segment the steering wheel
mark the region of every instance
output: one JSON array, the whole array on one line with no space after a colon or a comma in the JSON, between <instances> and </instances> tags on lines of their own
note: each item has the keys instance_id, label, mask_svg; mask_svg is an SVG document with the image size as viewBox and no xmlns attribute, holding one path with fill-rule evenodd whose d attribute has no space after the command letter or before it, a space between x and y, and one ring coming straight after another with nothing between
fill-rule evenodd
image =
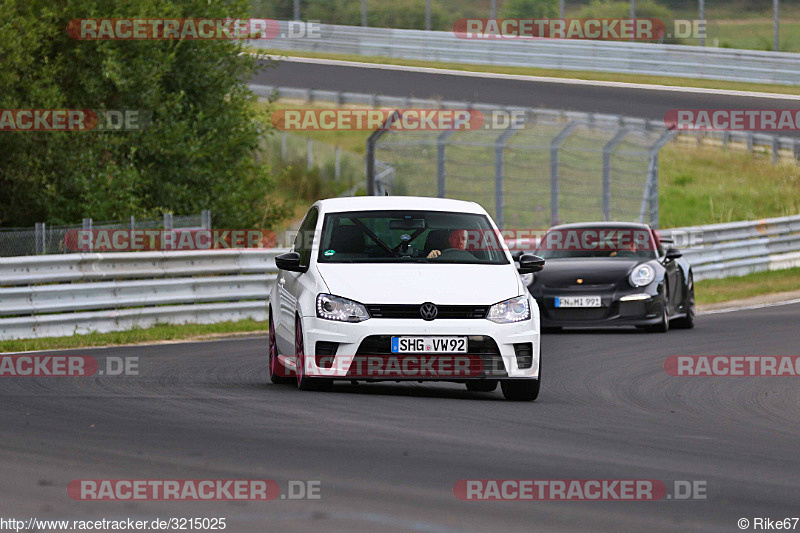
<instances>
[{"instance_id":1,"label":"steering wheel","mask_svg":"<svg viewBox=\"0 0 800 533\"><path fill-rule=\"evenodd\" d=\"M448 257L452 259L456 259L460 257L466 258L475 259L474 255L468 251L456 248L449 248L444 250L443 250L438 258L443 258Z\"/></svg>"}]
</instances>

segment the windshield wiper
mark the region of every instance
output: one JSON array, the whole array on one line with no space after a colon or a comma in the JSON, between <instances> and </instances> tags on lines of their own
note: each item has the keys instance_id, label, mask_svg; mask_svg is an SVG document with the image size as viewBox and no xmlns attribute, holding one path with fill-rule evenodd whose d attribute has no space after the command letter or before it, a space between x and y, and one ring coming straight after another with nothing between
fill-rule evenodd
<instances>
[{"instance_id":1,"label":"windshield wiper","mask_svg":"<svg viewBox=\"0 0 800 533\"><path fill-rule=\"evenodd\" d=\"M398 254L396 253L383 241L373 232L360 220L356 218L350 218L350 220L359 225L370 238L379 246L390 255L393 257L398 257Z\"/></svg>"}]
</instances>

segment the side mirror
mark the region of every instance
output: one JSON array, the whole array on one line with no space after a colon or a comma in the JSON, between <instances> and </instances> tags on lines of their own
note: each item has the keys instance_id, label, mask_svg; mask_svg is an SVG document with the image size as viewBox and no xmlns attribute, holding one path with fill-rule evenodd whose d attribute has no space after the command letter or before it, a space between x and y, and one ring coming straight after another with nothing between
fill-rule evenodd
<instances>
[{"instance_id":1,"label":"side mirror","mask_svg":"<svg viewBox=\"0 0 800 533\"><path fill-rule=\"evenodd\" d=\"M665 256L665 260L670 261L677 259L683 256L682 252L679 250L675 248L668 248L666 251Z\"/></svg>"},{"instance_id":2,"label":"side mirror","mask_svg":"<svg viewBox=\"0 0 800 533\"><path fill-rule=\"evenodd\" d=\"M520 259L523 254L523 252L522 250L518 250L511 253L512 258L515 262L519 262Z\"/></svg>"},{"instance_id":3,"label":"side mirror","mask_svg":"<svg viewBox=\"0 0 800 533\"><path fill-rule=\"evenodd\" d=\"M519 263L518 272L521 274L528 274L538 272L542 270L545 264L545 259L534 255L524 254L519 257Z\"/></svg>"},{"instance_id":4,"label":"side mirror","mask_svg":"<svg viewBox=\"0 0 800 533\"><path fill-rule=\"evenodd\" d=\"M308 269L300 264L301 258L300 254L296 252L288 252L275 257L275 262L278 269L282 270L298 272L304 272Z\"/></svg>"}]
</instances>

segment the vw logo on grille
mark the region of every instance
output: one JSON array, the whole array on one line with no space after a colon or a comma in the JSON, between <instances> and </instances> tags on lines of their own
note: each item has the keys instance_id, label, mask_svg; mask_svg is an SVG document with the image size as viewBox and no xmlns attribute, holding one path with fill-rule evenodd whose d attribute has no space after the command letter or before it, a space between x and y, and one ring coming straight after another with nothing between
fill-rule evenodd
<instances>
[{"instance_id":1,"label":"vw logo on grille","mask_svg":"<svg viewBox=\"0 0 800 533\"><path fill-rule=\"evenodd\" d=\"M434 304L430 302L425 302L420 307L420 315L424 320L428 321L432 321L437 317L438 313L438 309Z\"/></svg>"}]
</instances>

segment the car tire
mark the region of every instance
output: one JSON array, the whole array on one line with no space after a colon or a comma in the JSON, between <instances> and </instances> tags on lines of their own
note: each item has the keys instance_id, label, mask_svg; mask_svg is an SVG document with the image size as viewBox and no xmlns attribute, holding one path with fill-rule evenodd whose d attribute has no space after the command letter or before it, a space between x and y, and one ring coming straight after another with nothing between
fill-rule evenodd
<instances>
[{"instance_id":1,"label":"car tire","mask_svg":"<svg viewBox=\"0 0 800 533\"><path fill-rule=\"evenodd\" d=\"M503 395L506 400L513 401L533 401L537 399L540 391L541 377L541 355L539 361L539 372L538 379L501 380L500 382Z\"/></svg>"},{"instance_id":2,"label":"car tire","mask_svg":"<svg viewBox=\"0 0 800 533\"><path fill-rule=\"evenodd\" d=\"M309 377L305 375L304 370L305 352L302 328L302 324L299 316L296 317L295 332L295 349L296 373L297 388L304 391L324 389L332 384L332 380L329 379Z\"/></svg>"},{"instance_id":3,"label":"car tire","mask_svg":"<svg viewBox=\"0 0 800 533\"><path fill-rule=\"evenodd\" d=\"M269 361L268 366L269 378L273 384L289 384L294 381L289 375L284 365L278 360L276 337L275 329L271 309L268 318L269 328L268 353Z\"/></svg>"},{"instance_id":4,"label":"car tire","mask_svg":"<svg viewBox=\"0 0 800 533\"><path fill-rule=\"evenodd\" d=\"M498 385L498 380L476 380L474 381L467 381L466 386L467 390L471 392L491 392L495 391Z\"/></svg>"},{"instance_id":5,"label":"car tire","mask_svg":"<svg viewBox=\"0 0 800 533\"><path fill-rule=\"evenodd\" d=\"M665 333L669 331L669 320L667 308L667 304L666 299L662 298L662 313L661 320L656 324L646 327L647 332Z\"/></svg>"},{"instance_id":6,"label":"car tire","mask_svg":"<svg viewBox=\"0 0 800 533\"><path fill-rule=\"evenodd\" d=\"M693 278L690 274L689 283L689 288L686 306L686 315L673 321L674 327L682 329L690 329L694 328L695 322L695 299L693 282Z\"/></svg>"}]
</instances>

